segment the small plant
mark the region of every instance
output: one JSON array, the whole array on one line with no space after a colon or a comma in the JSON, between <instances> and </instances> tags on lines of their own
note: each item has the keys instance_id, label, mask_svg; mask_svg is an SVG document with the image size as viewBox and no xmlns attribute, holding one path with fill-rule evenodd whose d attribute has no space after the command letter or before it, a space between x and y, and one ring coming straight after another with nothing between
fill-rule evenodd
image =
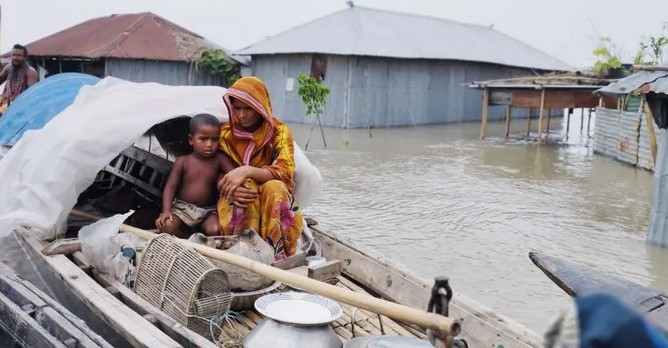
<instances>
[{"instance_id":1,"label":"small plant","mask_svg":"<svg viewBox=\"0 0 668 348\"><path fill-rule=\"evenodd\" d=\"M620 69L622 68L622 64L620 60L618 52L613 52L614 45L609 37L600 37L600 43L598 47L594 49L593 54L598 58L593 68L594 73L604 76L609 74L613 70Z\"/></svg>"},{"instance_id":2,"label":"small plant","mask_svg":"<svg viewBox=\"0 0 668 348\"><path fill-rule=\"evenodd\" d=\"M305 151L308 147L308 146L312 132L315 126L316 122L319 124L325 148L326 148L326 143L323 129L320 118L323 110L326 105L327 99L331 91L321 83L317 81L314 77L304 74L300 74L298 77L299 86L298 93L307 109L306 112L306 116L315 115L315 117L306 142Z\"/></svg>"},{"instance_id":3,"label":"small plant","mask_svg":"<svg viewBox=\"0 0 668 348\"><path fill-rule=\"evenodd\" d=\"M298 77L298 81L300 86L298 92L307 109L306 114L309 116L315 114L321 113L326 104L326 97L330 94L330 90L320 83L313 77L302 73Z\"/></svg>"},{"instance_id":4,"label":"small plant","mask_svg":"<svg viewBox=\"0 0 668 348\"><path fill-rule=\"evenodd\" d=\"M221 75L225 77L229 85L230 85L240 78L240 73L238 65L234 63L224 51L220 49L210 49L202 52L197 61L197 70L214 75Z\"/></svg>"}]
</instances>

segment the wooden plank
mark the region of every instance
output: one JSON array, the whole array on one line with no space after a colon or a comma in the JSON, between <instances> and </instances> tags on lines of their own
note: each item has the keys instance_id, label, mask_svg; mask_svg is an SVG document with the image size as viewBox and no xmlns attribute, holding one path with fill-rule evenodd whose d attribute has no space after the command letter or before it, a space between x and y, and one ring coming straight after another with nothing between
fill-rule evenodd
<instances>
[{"instance_id":1,"label":"wooden plank","mask_svg":"<svg viewBox=\"0 0 668 348\"><path fill-rule=\"evenodd\" d=\"M71 338L75 338L79 347L83 348L88 347L100 347L109 348L113 347L101 337L87 327L86 323L77 317L54 300L49 297L31 283L24 280L15 275L9 267L0 262L0 292L6 296L13 302L19 306L30 304L37 308L35 315L36 320L41 323L45 323L45 326L51 334L61 341L64 341Z\"/></svg>"},{"instance_id":2,"label":"wooden plank","mask_svg":"<svg viewBox=\"0 0 668 348\"><path fill-rule=\"evenodd\" d=\"M101 317L119 334L135 346L148 347L180 347L180 345L111 295L73 263L65 255L56 255L52 256L43 256L44 261L48 264L91 310ZM17 236L24 241L27 246L37 251L36 255L41 255L40 251L44 246L33 237L22 234Z\"/></svg>"},{"instance_id":3,"label":"wooden plank","mask_svg":"<svg viewBox=\"0 0 668 348\"><path fill-rule=\"evenodd\" d=\"M32 318L20 307L7 298L4 294L0 293L0 325L5 332L13 337L16 342L25 347L47 347L67 348L64 344L60 342L48 332L38 323Z\"/></svg>"},{"instance_id":4,"label":"wooden plank","mask_svg":"<svg viewBox=\"0 0 668 348\"><path fill-rule=\"evenodd\" d=\"M337 258L343 261L343 273L356 281L387 299L416 308L426 308L430 298L431 286L427 282L411 273L406 267L394 262L387 260L384 256L356 245L330 232L325 232L317 228L311 228L314 234L323 243L323 254L329 258ZM494 347L501 345L508 347L542 347L542 340L538 335L519 324L489 309L456 291L450 306L451 317L463 319L463 332L457 337L466 339L471 347Z\"/></svg>"},{"instance_id":5,"label":"wooden plank","mask_svg":"<svg viewBox=\"0 0 668 348\"><path fill-rule=\"evenodd\" d=\"M46 245L42 250L42 254L49 256L58 254L69 255L77 251L81 251L81 246L80 242L78 238L71 238L67 239L62 239L56 240Z\"/></svg>"},{"instance_id":6,"label":"wooden plank","mask_svg":"<svg viewBox=\"0 0 668 348\"><path fill-rule=\"evenodd\" d=\"M483 93L482 110L482 120L480 134L480 139L484 139L486 135L486 131L487 127L489 111L489 89L485 88Z\"/></svg>"},{"instance_id":7,"label":"wooden plank","mask_svg":"<svg viewBox=\"0 0 668 348\"><path fill-rule=\"evenodd\" d=\"M511 105L512 101L512 92L505 90L492 90L490 91L490 95L489 104L492 105Z\"/></svg>"},{"instance_id":8,"label":"wooden plank","mask_svg":"<svg viewBox=\"0 0 668 348\"><path fill-rule=\"evenodd\" d=\"M104 166L104 170L110 173L127 181L131 184L141 188L158 197L162 197L162 192L156 188L155 188L133 176L125 172L108 165Z\"/></svg>"},{"instance_id":9,"label":"wooden plank","mask_svg":"<svg viewBox=\"0 0 668 348\"><path fill-rule=\"evenodd\" d=\"M556 109L571 108L589 108L596 107L599 102L599 98L590 91L584 90L571 91L557 90L550 90L544 104L543 108L552 108ZM513 94L511 106L522 108L536 108L540 107L543 90L525 90L513 91Z\"/></svg>"},{"instance_id":10,"label":"wooden plank","mask_svg":"<svg viewBox=\"0 0 668 348\"><path fill-rule=\"evenodd\" d=\"M342 264L341 260L336 259L325 262L324 264L308 267L308 277L314 279L321 281L325 281L334 278L336 278L341 275L342 268Z\"/></svg>"},{"instance_id":11,"label":"wooden plank","mask_svg":"<svg viewBox=\"0 0 668 348\"><path fill-rule=\"evenodd\" d=\"M297 253L283 260L277 261L271 264L275 267L284 270L286 270L302 266L305 264L306 253L302 252Z\"/></svg>"},{"instance_id":12,"label":"wooden plank","mask_svg":"<svg viewBox=\"0 0 668 348\"><path fill-rule=\"evenodd\" d=\"M645 101L645 96L643 96L641 100L641 110L645 117L645 121L647 126L648 137L652 158L653 162L656 163L657 147L657 140L654 125L654 119L652 110L647 105ZM591 116L591 110L590 113Z\"/></svg>"},{"instance_id":13,"label":"wooden plank","mask_svg":"<svg viewBox=\"0 0 668 348\"><path fill-rule=\"evenodd\" d=\"M204 337L189 329L137 295L130 289L126 287L118 281L109 276L101 274L93 271L92 278L106 288L112 288L117 291L122 302L141 316L150 315L157 320L159 328L177 342L187 348L194 348L198 347L205 348L213 348L217 347L216 345ZM75 252L72 256L76 263L83 264L87 262L81 252Z\"/></svg>"}]
</instances>

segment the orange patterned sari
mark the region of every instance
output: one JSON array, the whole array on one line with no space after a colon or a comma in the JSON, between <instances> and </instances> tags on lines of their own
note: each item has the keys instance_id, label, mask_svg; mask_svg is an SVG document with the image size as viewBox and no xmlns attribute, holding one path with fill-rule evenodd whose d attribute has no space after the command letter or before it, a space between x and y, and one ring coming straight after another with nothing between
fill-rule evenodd
<instances>
[{"instance_id":1,"label":"orange patterned sari","mask_svg":"<svg viewBox=\"0 0 668 348\"><path fill-rule=\"evenodd\" d=\"M295 162L294 157L294 142L289 128L273 116L268 90L260 79L253 77L242 77L228 89L223 98L230 114L229 122L221 127L220 140L220 149L232 158L238 166L246 165L269 169L275 179L260 185L249 179L249 184L260 193L260 198L246 208L239 208L228 204L225 199L220 199L217 208L221 233L225 235L235 235L246 229L253 229L274 248L275 259L282 259L295 253L297 248L297 243L303 227L302 215L293 199ZM231 103L231 98L241 101L262 115L264 122L255 132L249 133L235 127L235 117Z\"/></svg>"}]
</instances>

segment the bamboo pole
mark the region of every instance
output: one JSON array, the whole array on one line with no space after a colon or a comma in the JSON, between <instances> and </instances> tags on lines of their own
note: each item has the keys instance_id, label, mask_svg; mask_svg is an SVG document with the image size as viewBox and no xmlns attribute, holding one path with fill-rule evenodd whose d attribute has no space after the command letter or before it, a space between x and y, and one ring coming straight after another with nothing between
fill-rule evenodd
<instances>
[{"instance_id":1,"label":"bamboo pole","mask_svg":"<svg viewBox=\"0 0 668 348\"><path fill-rule=\"evenodd\" d=\"M538 137L537 140L539 144L542 142L542 133L543 123L545 99L546 91L544 88L541 92L541 97L539 113L538 133Z\"/></svg>"},{"instance_id":2,"label":"bamboo pole","mask_svg":"<svg viewBox=\"0 0 668 348\"><path fill-rule=\"evenodd\" d=\"M280 269L237 255L221 250L212 248L183 239L175 238L183 246L193 248L202 255L236 266L285 284L296 287L363 309L386 316L393 319L417 325L423 328L432 330L444 335L457 336L461 330L461 324L460 320L439 315L385 300L339 287ZM122 223L120 231L133 234L142 239L151 240L159 235L157 234ZM101 218L75 209L70 213L75 216L97 220Z\"/></svg>"},{"instance_id":3,"label":"bamboo pole","mask_svg":"<svg viewBox=\"0 0 668 348\"><path fill-rule=\"evenodd\" d=\"M591 134L590 133L591 117L592 113L592 109L590 107L588 110L588 114L587 131L587 135Z\"/></svg>"},{"instance_id":4,"label":"bamboo pole","mask_svg":"<svg viewBox=\"0 0 668 348\"><path fill-rule=\"evenodd\" d=\"M580 129L580 133L582 133L584 126L584 118L585 112L583 107L581 110L581 120Z\"/></svg>"},{"instance_id":5,"label":"bamboo pole","mask_svg":"<svg viewBox=\"0 0 668 348\"><path fill-rule=\"evenodd\" d=\"M532 108L528 108L527 126L527 132L526 134L527 138L530 134L531 130L531 124L532 110L533 110Z\"/></svg>"},{"instance_id":6,"label":"bamboo pole","mask_svg":"<svg viewBox=\"0 0 668 348\"><path fill-rule=\"evenodd\" d=\"M505 138L508 138L509 136L510 128L511 116L512 110L512 106L508 105L507 108L506 113L505 134Z\"/></svg>"},{"instance_id":7,"label":"bamboo pole","mask_svg":"<svg viewBox=\"0 0 668 348\"><path fill-rule=\"evenodd\" d=\"M487 123L488 123L489 101L489 89L485 88L483 93L482 112L482 121L480 133L480 139L484 139L486 135Z\"/></svg>"}]
</instances>

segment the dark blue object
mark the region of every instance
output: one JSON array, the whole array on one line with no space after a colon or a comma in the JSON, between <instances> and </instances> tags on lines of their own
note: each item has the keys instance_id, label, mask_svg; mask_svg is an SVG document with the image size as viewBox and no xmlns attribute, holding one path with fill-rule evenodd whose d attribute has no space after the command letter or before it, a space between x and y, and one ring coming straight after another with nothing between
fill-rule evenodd
<instances>
[{"instance_id":1,"label":"dark blue object","mask_svg":"<svg viewBox=\"0 0 668 348\"><path fill-rule=\"evenodd\" d=\"M17 98L0 118L0 144L12 146L21 138L25 131L29 130L40 129L54 117L72 104L83 85L95 85L101 79L91 75L79 73L63 73L54 75L39 82L28 89Z\"/></svg>"}]
</instances>

